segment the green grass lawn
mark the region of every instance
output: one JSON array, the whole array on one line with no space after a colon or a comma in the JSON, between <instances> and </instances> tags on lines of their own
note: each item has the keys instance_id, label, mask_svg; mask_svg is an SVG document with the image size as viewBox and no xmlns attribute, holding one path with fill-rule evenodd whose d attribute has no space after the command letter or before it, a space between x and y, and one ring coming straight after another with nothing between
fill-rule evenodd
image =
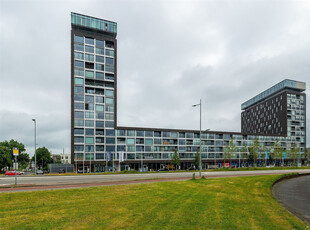
<instances>
[{"instance_id":1,"label":"green grass lawn","mask_svg":"<svg viewBox=\"0 0 310 230\"><path fill-rule=\"evenodd\" d=\"M276 175L262 176L204 179L174 182L165 182L146 184L137 184L103 187L98 187L78 189L13 193L0 193L0 229L306 229L307 225L295 217L278 204L271 194L271 183L282 176Z\"/></svg>"}]
</instances>

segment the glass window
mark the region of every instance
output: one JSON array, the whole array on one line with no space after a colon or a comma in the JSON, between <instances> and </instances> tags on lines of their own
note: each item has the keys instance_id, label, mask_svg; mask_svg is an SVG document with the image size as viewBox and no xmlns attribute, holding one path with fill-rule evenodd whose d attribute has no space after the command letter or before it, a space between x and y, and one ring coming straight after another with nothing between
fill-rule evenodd
<instances>
[{"instance_id":1,"label":"glass window","mask_svg":"<svg viewBox=\"0 0 310 230\"><path fill-rule=\"evenodd\" d=\"M88 144L93 144L94 142L94 138L92 137L86 137L85 139L85 143Z\"/></svg>"},{"instance_id":2,"label":"glass window","mask_svg":"<svg viewBox=\"0 0 310 230\"><path fill-rule=\"evenodd\" d=\"M106 96L112 96L113 98L114 94L114 91L112 90L106 90L105 92Z\"/></svg>"},{"instance_id":3,"label":"glass window","mask_svg":"<svg viewBox=\"0 0 310 230\"><path fill-rule=\"evenodd\" d=\"M84 151L84 146L82 145L74 145L74 151Z\"/></svg>"},{"instance_id":4,"label":"glass window","mask_svg":"<svg viewBox=\"0 0 310 230\"><path fill-rule=\"evenodd\" d=\"M74 103L74 109L78 109L83 110L84 108L84 104L82 103Z\"/></svg>"},{"instance_id":5,"label":"glass window","mask_svg":"<svg viewBox=\"0 0 310 230\"><path fill-rule=\"evenodd\" d=\"M93 103L94 101L94 96L92 96L86 95L85 98L85 102L89 103Z\"/></svg>"},{"instance_id":6,"label":"glass window","mask_svg":"<svg viewBox=\"0 0 310 230\"><path fill-rule=\"evenodd\" d=\"M176 132L171 132L171 138L178 138L178 133Z\"/></svg>"},{"instance_id":7,"label":"glass window","mask_svg":"<svg viewBox=\"0 0 310 230\"><path fill-rule=\"evenodd\" d=\"M100 96L96 96L96 103L104 103L103 99L104 101L104 97Z\"/></svg>"},{"instance_id":8,"label":"glass window","mask_svg":"<svg viewBox=\"0 0 310 230\"><path fill-rule=\"evenodd\" d=\"M102 48L96 48L96 54L104 55L104 49Z\"/></svg>"},{"instance_id":9,"label":"glass window","mask_svg":"<svg viewBox=\"0 0 310 230\"><path fill-rule=\"evenodd\" d=\"M85 59L86 61L90 61L93 62L94 60L94 55L89 54L85 54Z\"/></svg>"},{"instance_id":10,"label":"glass window","mask_svg":"<svg viewBox=\"0 0 310 230\"><path fill-rule=\"evenodd\" d=\"M85 118L94 119L94 112L85 112Z\"/></svg>"},{"instance_id":11,"label":"glass window","mask_svg":"<svg viewBox=\"0 0 310 230\"><path fill-rule=\"evenodd\" d=\"M79 68L84 68L84 62L80 61L74 61L74 67Z\"/></svg>"},{"instance_id":12,"label":"glass window","mask_svg":"<svg viewBox=\"0 0 310 230\"><path fill-rule=\"evenodd\" d=\"M111 58L106 57L106 64L113 65L114 65L114 60L115 59Z\"/></svg>"},{"instance_id":13,"label":"glass window","mask_svg":"<svg viewBox=\"0 0 310 230\"><path fill-rule=\"evenodd\" d=\"M145 131L145 136L148 137L153 137L153 131Z\"/></svg>"},{"instance_id":14,"label":"glass window","mask_svg":"<svg viewBox=\"0 0 310 230\"><path fill-rule=\"evenodd\" d=\"M75 59L79 59L84 60L84 54L79 52L74 52L74 57Z\"/></svg>"},{"instance_id":15,"label":"glass window","mask_svg":"<svg viewBox=\"0 0 310 230\"><path fill-rule=\"evenodd\" d=\"M163 137L170 137L170 132L163 132Z\"/></svg>"},{"instance_id":16,"label":"glass window","mask_svg":"<svg viewBox=\"0 0 310 230\"><path fill-rule=\"evenodd\" d=\"M84 118L84 112L76 111L74 113L74 117L77 118Z\"/></svg>"},{"instance_id":17,"label":"glass window","mask_svg":"<svg viewBox=\"0 0 310 230\"><path fill-rule=\"evenodd\" d=\"M106 136L115 136L115 130L113 129L106 129Z\"/></svg>"},{"instance_id":18,"label":"glass window","mask_svg":"<svg viewBox=\"0 0 310 230\"><path fill-rule=\"evenodd\" d=\"M102 145L96 145L96 151L102 151L103 153L104 149L104 146Z\"/></svg>"},{"instance_id":19,"label":"glass window","mask_svg":"<svg viewBox=\"0 0 310 230\"><path fill-rule=\"evenodd\" d=\"M135 135L135 131L133 130L127 130L127 136L134 136Z\"/></svg>"},{"instance_id":20,"label":"glass window","mask_svg":"<svg viewBox=\"0 0 310 230\"><path fill-rule=\"evenodd\" d=\"M102 137L96 137L96 143L104 143L104 138Z\"/></svg>"},{"instance_id":21,"label":"glass window","mask_svg":"<svg viewBox=\"0 0 310 230\"><path fill-rule=\"evenodd\" d=\"M104 119L104 113L102 112L96 112L96 119Z\"/></svg>"},{"instance_id":22,"label":"glass window","mask_svg":"<svg viewBox=\"0 0 310 230\"><path fill-rule=\"evenodd\" d=\"M84 72L83 69L80 69L74 68L74 75L79 76L84 76Z\"/></svg>"},{"instance_id":23,"label":"glass window","mask_svg":"<svg viewBox=\"0 0 310 230\"><path fill-rule=\"evenodd\" d=\"M114 126L114 121L106 121L105 123L106 127L108 127L113 128Z\"/></svg>"},{"instance_id":24,"label":"glass window","mask_svg":"<svg viewBox=\"0 0 310 230\"><path fill-rule=\"evenodd\" d=\"M92 53L94 53L94 47L90 46L85 46L85 52Z\"/></svg>"},{"instance_id":25,"label":"glass window","mask_svg":"<svg viewBox=\"0 0 310 230\"><path fill-rule=\"evenodd\" d=\"M74 35L74 42L83 43L84 43L84 38L82 36Z\"/></svg>"},{"instance_id":26,"label":"glass window","mask_svg":"<svg viewBox=\"0 0 310 230\"><path fill-rule=\"evenodd\" d=\"M75 84L79 85L83 85L84 83L84 79L80 78L75 78Z\"/></svg>"},{"instance_id":27,"label":"glass window","mask_svg":"<svg viewBox=\"0 0 310 230\"><path fill-rule=\"evenodd\" d=\"M108 72L114 72L114 66L110 65L106 65L106 67L105 71Z\"/></svg>"},{"instance_id":28,"label":"glass window","mask_svg":"<svg viewBox=\"0 0 310 230\"><path fill-rule=\"evenodd\" d=\"M105 116L107 120L114 120L114 114L106 113Z\"/></svg>"},{"instance_id":29,"label":"glass window","mask_svg":"<svg viewBox=\"0 0 310 230\"><path fill-rule=\"evenodd\" d=\"M193 138L193 133L186 133L186 138Z\"/></svg>"},{"instance_id":30,"label":"glass window","mask_svg":"<svg viewBox=\"0 0 310 230\"><path fill-rule=\"evenodd\" d=\"M136 131L136 136L143 137L144 135L144 131Z\"/></svg>"},{"instance_id":31,"label":"glass window","mask_svg":"<svg viewBox=\"0 0 310 230\"><path fill-rule=\"evenodd\" d=\"M125 130L117 130L117 136L125 136Z\"/></svg>"},{"instance_id":32,"label":"glass window","mask_svg":"<svg viewBox=\"0 0 310 230\"><path fill-rule=\"evenodd\" d=\"M84 99L84 95L76 95L75 93L74 98L74 100L77 101L83 101Z\"/></svg>"},{"instance_id":33,"label":"glass window","mask_svg":"<svg viewBox=\"0 0 310 230\"><path fill-rule=\"evenodd\" d=\"M96 127L104 127L104 121L96 121Z\"/></svg>"},{"instance_id":34,"label":"glass window","mask_svg":"<svg viewBox=\"0 0 310 230\"><path fill-rule=\"evenodd\" d=\"M135 146L127 146L127 151L130 152L135 152Z\"/></svg>"},{"instance_id":35,"label":"glass window","mask_svg":"<svg viewBox=\"0 0 310 230\"><path fill-rule=\"evenodd\" d=\"M106 98L106 104L112 104L113 106L114 102L114 99L112 98Z\"/></svg>"},{"instance_id":36,"label":"glass window","mask_svg":"<svg viewBox=\"0 0 310 230\"><path fill-rule=\"evenodd\" d=\"M85 105L85 110L89 110L93 111L94 109L94 104L88 103L86 104Z\"/></svg>"},{"instance_id":37,"label":"glass window","mask_svg":"<svg viewBox=\"0 0 310 230\"><path fill-rule=\"evenodd\" d=\"M86 69L85 73L85 77L90 78L94 78L94 72L92 71L87 71Z\"/></svg>"},{"instance_id":38,"label":"glass window","mask_svg":"<svg viewBox=\"0 0 310 230\"><path fill-rule=\"evenodd\" d=\"M96 111L104 111L104 106L102 105L96 105Z\"/></svg>"},{"instance_id":39,"label":"glass window","mask_svg":"<svg viewBox=\"0 0 310 230\"><path fill-rule=\"evenodd\" d=\"M94 121L92 120L85 120L85 126L88 127L94 127Z\"/></svg>"},{"instance_id":40,"label":"glass window","mask_svg":"<svg viewBox=\"0 0 310 230\"><path fill-rule=\"evenodd\" d=\"M104 129L96 129L96 135L104 135Z\"/></svg>"},{"instance_id":41,"label":"glass window","mask_svg":"<svg viewBox=\"0 0 310 230\"><path fill-rule=\"evenodd\" d=\"M75 94L83 94L84 92L84 90L82 86L75 86L74 91Z\"/></svg>"},{"instance_id":42,"label":"glass window","mask_svg":"<svg viewBox=\"0 0 310 230\"><path fill-rule=\"evenodd\" d=\"M84 129L80 128L75 128L74 130L74 134L78 134L83 135L84 133Z\"/></svg>"},{"instance_id":43,"label":"glass window","mask_svg":"<svg viewBox=\"0 0 310 230\"><path fill-rule=\"evenodd\" d=\"M153 140L151 139L145 139L145 144L148 145L152 145L153 144Z\"/></svg>"},{"instance_id":44,"label":"glass window","mask_svg":"<svg viewBox=\"0 0 310 230\"><path fill-rule=\"evenodd\" d=\"M94 135L94 129L85 129L85 134L88 135Z\"/></svg>"},{"instance_id":45,"label":"glass window","mask_svg":"<svg viewBox=\"0 0 310 230\"><path fill-rule=\"evenodd\" d=\"M161 139L155 138L154 140L154 144L161 144Z\"/></svg>"},{"instance_id":46,"label":"glass window","mask_svg":"<svg viewBox=\"0 0 310 230\"><path fill-rule=\"evenodd\" d=\"M74 137L74 143L84 143L84 137Z\"/></svg>"},{"instance_id":47,"label":"glass window","mask_svg":"<svg viewBox=\"0 0 310 230\"><path fill-rule=\"evenodd\" d=\"M105 52L106 57L107 56L111 56L114 57L114 50L112 50L106 49Z\"/></svg>"},{"instance_id":48,"label":"glass window","mask_svg":"<svg viewBox=\"0 0 310 230\"><path fill-rule=\"evenodd\" d=\"M94 39L93 38L89 38L85 37L85 43L87 44L94 45Z\"/></svg>"},{"instance_id":49,"label":"glass window","mask_svg":"<svg viewBox=\"0 0 310 230\"><path fill-rule=\"evenodd\" d=\"M106 111L109 112L114 112L114 106L110 105L106 105Z\"/></svg>"},{"instance_id":50,"label":"glass window","mask_svg":"<svg viewBox=\"0 0 310 230\"><path fill-rule=\"evenodd\" d=\"M104 80L104 73L100 72L96 72L96 79L103 80Z\"/></svg>"},{"instance_id":51,"label":"glass window","mask_svg":"<svg viewBox=\"0 0 310 230\"><path fill-rule=\"evenodd\" d=\"M104 71L104 65L100 64L96 64L96 70Z\"/></svg>"},{"instance_id":52,"label":"glass window","mask_svg":"<svg viewBox=\"0 0 310 230\"><path fill-rule=\"evenodd\" d=\"M74 126L84 126L84 120L78 119L74 119Z\"/></svg>"},{"instance_id":53,"label":"glass window","mask_svg":"<svg viewBox=\"0 0 310 230\"><path fill-rule=\"evenodd\" d=\"M84 46L79 44L74 44L74 50L80 51L84 51Z\"/></svg>"},{"instance_id":54,"label":"glass window","mask_svg":"<svg viewBox=\"0 0 310 230\"><path fill-rule=\"evenodd\" d=\"M130 145L134 145L135 144L135 140L132 138L128 138L127 140L127 144Z\"/></svg>"},{"instance_id":55,"label":"glass window","mask_svg":"<svg viewBox=\"0 0 310 230\"><path fill-rule=\"evenodd\" d=\"M125 149L125 145L118 145L117 147L117 151L125 151L126 147Z\"/></svg>"},{"instance_id":56,"label":"glass window","mask_svg":"<svg viewBox=\"0 0 310 230\"><path fill-rule=\"evenodd\" d=\"M103 41L96 39L96 46L100 47L104 47L104 41Z\"/></svg>"},{"instance_id":57,"label":"glass window","mask_svg":"<svg viewBox=\"0 0 310 230\"><path fill-rule=\"evenodd\" d=\"M114 80L114 74L112 74L106 73L105 79L108 80Z\"/></svg>"},{"instance_id":58,"label":"glass window","mask_svg":"<svg viewBox=\"0 0 310 230\"><path fill-rule=\"evenodd\" d=\"M96 54L96 62L99 62L104 63L104 57L100 56L97 56Z\"/></svg>"},{"instance_id":59,"label":"glass window","mask_svg":"<svg viewBox=\"0 0 310 230\"><path fill-rule=\"evenodd\" d=\"M107 145L106 147L106 151L109 152L114 152L115 150L115 146L113 145L111 146Z\"/></svg>"},{"instance_id":60,"label":"glass window","mask_svg":"<svg viewBox=\"0 0 310 230\"><path fill-rule=\"evenodd\" d=\"M92 145L86 145L85 147L85 151L88 152L93 152L94 150L94 146ZM89 159L89 158L88 157L88 159ZM92 157L92 159L93 159L93 158Z\"/></svg>"},{"instance_id":61,"label":"glass window","mask_svg":"<svg viewBox=\"0 0 310 230\"><path fill-rule=\"evenodd\" d=\"M115 144L115 138L106 138L106 143L109 144Z\"/></svg>"}]
</instances>

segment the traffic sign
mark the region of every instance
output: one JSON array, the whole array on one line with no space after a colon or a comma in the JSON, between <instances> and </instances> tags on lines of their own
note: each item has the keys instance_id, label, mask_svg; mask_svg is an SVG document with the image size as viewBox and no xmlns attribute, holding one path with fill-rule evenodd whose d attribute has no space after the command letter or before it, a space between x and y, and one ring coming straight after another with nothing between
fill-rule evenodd
<instances>
[{"instance_id":1,"label":"traffic sign","mask_svg":"<svg viewBox=\"0 0 310 230\"><path fill-rule=\"evenodd\" d=\"M13 147L13 154L14 156L18 156L19 154L19 149L17 147Z\"/></svg>"}]
</instances>

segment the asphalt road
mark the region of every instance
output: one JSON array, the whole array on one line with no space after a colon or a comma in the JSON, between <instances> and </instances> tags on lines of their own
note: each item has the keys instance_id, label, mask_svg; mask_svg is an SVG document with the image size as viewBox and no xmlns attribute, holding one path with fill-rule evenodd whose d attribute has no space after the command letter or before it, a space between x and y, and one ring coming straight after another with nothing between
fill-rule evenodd
<instances>
[{"instance_id":1,"label":"asphalt road","mask_svg":"<svg viewBox=\"0 0 310 230\"><path fill-rule=\"evenodd\" d=\"M18 184L47 185L75 184L99 183L106 182L111 182L130 181L147 179L162 178L173 178L177 179L184 178L191 178L194 172L183 172L179 173L160 173L138 174L125 174L95 175L87 175L65 176L18 176ZM231 171L209 172L203 172L202 174L207 177L225 177L234 176L257 175L278 174L282 174L295 172L304 173L310 173L310 169L302 170L268 170L246 171ZM0 177L0 187L14 184L15 182L14 176L9 177ZM197 177L200 172L196 172Z\"/></svg>"},{"instance_id":2,"label":"asphalt road","mask_svg":"<svg viewBox=\"0 0 310 230\"><path fill-rule=\"evenodd\" d=\"M281 181L273 186L273 193L278 202L283 206L289 211L304 221L310 226L310 175L302 176Z\"/></svg>"}]
</instances>

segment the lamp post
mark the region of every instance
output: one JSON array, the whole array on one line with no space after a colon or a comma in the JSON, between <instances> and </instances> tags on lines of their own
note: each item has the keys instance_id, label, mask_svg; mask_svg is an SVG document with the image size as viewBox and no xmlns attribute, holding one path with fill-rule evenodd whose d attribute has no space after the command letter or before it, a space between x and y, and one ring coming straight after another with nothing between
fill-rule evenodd
<instances>
[{"instance_id":1,"label":"lamp post","mask_svg":"<svg viewBox=\"0 0 310 230\"><path fill-rule=\"evenodd\" d=\"M32 119L32 120L34 123L34 143L35 151L34 149L35 163L35 176L37 174L36 163L36 119Z\"/></svg>"},{"instance_id":2,"label":"lamp post","mask_svg":"<svg viewBox=\"0 0 310 230\"><path fill-rule=\"evenodd\" d=\"M201 100L200 98L200 102L201 103L197 104L191 106L194 107L199 106L200 108L200 145L199 156L200 154L199 158L200 156L199 162L199 166L200 170L199 175L201 177L202 164L201 155L201 109L202 105Z\"/></svg>"}]
</instances>

